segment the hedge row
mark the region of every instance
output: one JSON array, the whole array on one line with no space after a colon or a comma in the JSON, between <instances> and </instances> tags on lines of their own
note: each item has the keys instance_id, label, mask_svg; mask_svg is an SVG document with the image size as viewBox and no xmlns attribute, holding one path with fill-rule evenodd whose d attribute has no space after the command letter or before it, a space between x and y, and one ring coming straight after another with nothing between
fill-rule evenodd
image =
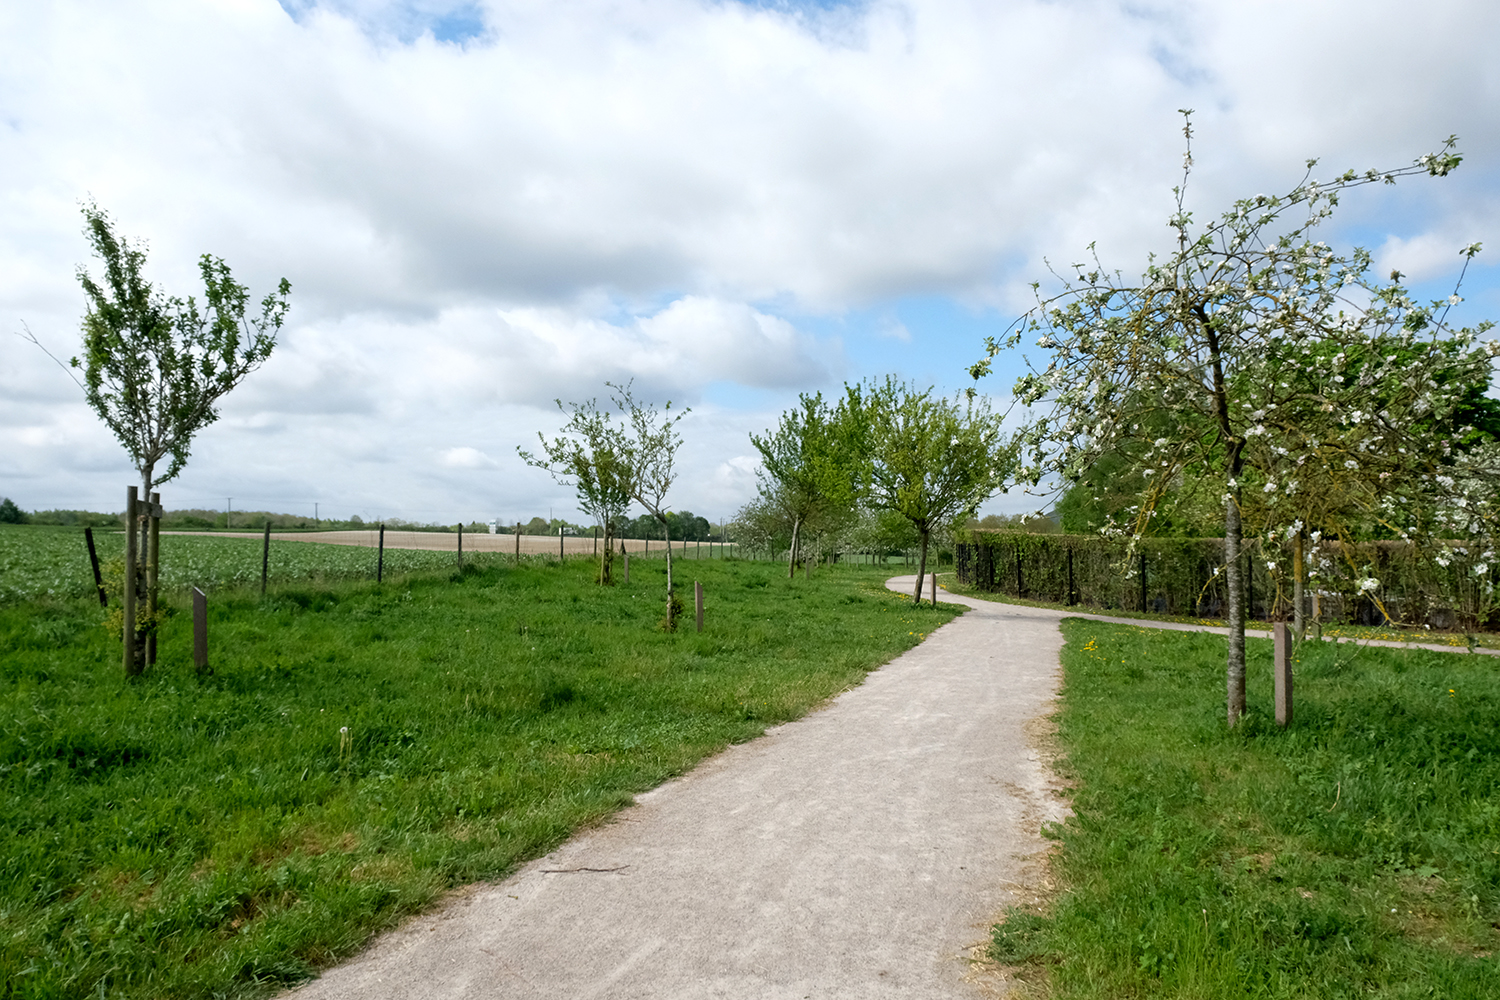
<instances>
[{"instance_id":1,"label":"hedge row","mask_svg":"<svg viewBox=\"0 0 1500 1000\"><path fill-rule=\"evenodd\" d=\"M1223 539L1138 539L1132 553L1127 541L1090 536L971 530L955 546L958 580L979 589L1023 598L1109 610L1132 610L1171 615L1222 618L1227 614ZM1378 625L1388 620L1405 625L1469 629L1500 626L1500 619L1491 596L1500 568L1486 565L1490 586L1474 571L1482 558L1478 552L1452 553L1447 566L1409 542L1344 543L1325 540L1315 549L1309 546L1310 570L1305 611L1323 621ZM1278 620L1292 617L1291 551L1248 538L1244 544L1249 616L1257 620ZM1380 582L1373 592L1360 588L1370 578Z\"/></svg>"}]
</instances>

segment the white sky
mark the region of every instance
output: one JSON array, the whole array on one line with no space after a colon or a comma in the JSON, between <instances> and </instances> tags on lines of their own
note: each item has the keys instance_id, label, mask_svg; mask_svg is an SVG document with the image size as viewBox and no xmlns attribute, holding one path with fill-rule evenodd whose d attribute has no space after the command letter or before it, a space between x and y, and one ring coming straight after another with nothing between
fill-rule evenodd
<instances>
[{"instance_id":1,"label":"white sky","mask_svg":"<svg viewBox=\"0 0 1500 1000\"><path fill-rule=\"evenodd\" d=\"M716 519L731 515L755 490L749 432L766 428L797 394L889 372L956 391L982 346L1028 304L1027 285L1096 241L1104 261L1134 273L1161 247L1182 156L1177 108L1197 109L1192 205L1207 218L1236 197L1291 188L1309 156L1323 160L1315 175L1405 164L1457 132L1467 160L1453 176L1349 193L1325 238L1341 249L1354 241L1446 294L1466 242L1487 242L1466 288L1465 322L1500 316L1500 157L1500 4L1459 0L1201 0L932 0L756 4L724 0L283 0L49 2L0 4L0 492L26 508L120 509L134 470L67 375L15 332L24 324L61 357L76 352L83 301L73 270L90 262L78 205L93 196L125 234L150 241L150 274L168 294L198 294L197 255L223 256L257 299L287 276L294 308L272 360L223 402L223 419L197 436L186 472L162 489L167 506L254 509L435 521L577 515L571 496L514 455L561 422L552 401L603 396L604 382L634 379L638 394L692 407L674 506ZM1006 359L983 387L1005 407L1020 359ZM990 510L1029 510L1034 500L1000 497Z\"/></svg>"}]
</instances>

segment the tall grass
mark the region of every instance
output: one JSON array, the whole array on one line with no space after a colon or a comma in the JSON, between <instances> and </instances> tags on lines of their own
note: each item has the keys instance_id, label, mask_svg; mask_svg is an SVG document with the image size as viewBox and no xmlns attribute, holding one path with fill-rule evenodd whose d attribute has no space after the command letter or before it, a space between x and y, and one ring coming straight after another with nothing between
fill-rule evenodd
<instances>
[{"instance_id":1,"label":"tall grass","mask_svg":"<svg viewBox=\"0 0 1500 1000\"><path fill-rule=\"evenodd\" d=\"M1298 652L1296 718L1286 731L1269 722L1271 644L1249 640L1251 675L1261 679L1249 716L1231 732L1223 726L1223 638L1066 620L1065 687L1059 721L1064 770L1074 783L1075 817L1054 831L1061 848L1054 865L1063 890L1048 910L1015 912L995 930L994 957L1018 965L1038 990L1059 998L1427 997L1486 998L1500 997L1500 971L1493 955L1500 940L1500 672L1490 657L1308 643Z\"/></svg>"},{"instance_id":2,"label":"tall grass","mask_svg":"<svg viewBox=\"0 0 1500 1000\"><path fill-rule=\"evenodd\" d=\"M659 632L665 567L644 560L632 566L631 585L599 589L590 563L502 566L374 583L276 587L265 600L246 592L214 594L209 617L212 675L199 679L189 665L190 615L180 606L163 627L160 665L140 681L126 681L96 603L50 597L0 608L0 998L257 996L302 979L462 882L497 878L709 754L803 713L910 646L951 611L919 609L884 591L879 573L834 572L788 582L777 565L705 561L690 567L707 591L706 631Z\"/></svg>"}]
</instances>

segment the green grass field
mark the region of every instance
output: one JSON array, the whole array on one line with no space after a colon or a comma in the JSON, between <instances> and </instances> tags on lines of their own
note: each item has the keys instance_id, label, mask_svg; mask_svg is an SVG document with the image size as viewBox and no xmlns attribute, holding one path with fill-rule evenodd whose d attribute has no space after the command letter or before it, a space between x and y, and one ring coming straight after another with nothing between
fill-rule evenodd
<instances>
[{"instance_id":1,"label":"green grass field","mask_svg":"<svg viewBox=\"0 0 1500 1000\"><path fill-rule=\"evenodd\" d=\"M708 596L705 632L661 633L663 563L633 560L630 585L601 591L587 562L490 566L369 583L276 583L264 601L253 591L215 591L210 616L212 675L199 680L189 664L190 618L179 602L162 629L160 665L140 680L127 683L97 602L68 590L0 606L0 998L263 996L360 947L370 936L463 883L500 877L706 756L808 711L913 644L952 612L919 608L883 590L883 571L832 570L788 583L783 566L730 560L678 564L691 615L691 580L702 579ZM192 539L197 544L240 547L233 539Z\"/></svg>"},{"instance_id":2,"label":"green grass field","mask_svg":"<svg viewBox=\"0 0 1500 1000\"><path fill-rule=\"evenodd\" d=\"M1019 966L1036 993L1056 998L1443 998L1465 1000L1500 997L1500 757L1500 665L1490 656L1307 644L1298 661L1296 718L1284 732L1270 721L1271 643L1250 639L1251 713L1233 732L1224 727L1224 638L1073 620L1065 621L1065 689L1058 721L1063 773L1073 782L1076 817L1058 829L1054 873L1062 889L1049 908L1012 913L995 931L994 957Z\"/></svg>"}]
</instances>

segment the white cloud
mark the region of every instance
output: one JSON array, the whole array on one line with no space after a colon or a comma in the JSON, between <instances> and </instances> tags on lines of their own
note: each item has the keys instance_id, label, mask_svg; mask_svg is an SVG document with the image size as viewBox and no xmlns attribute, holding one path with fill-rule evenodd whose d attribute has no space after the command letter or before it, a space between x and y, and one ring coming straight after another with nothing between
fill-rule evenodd
<instances>
[{"instance_id":1,"label":"white cloud","mask_svg":"<svg viewBox=\"0 0 1500 1000\"><path fill-rule=\"evenodd\" d=\"M438 461L443 467L458 469L475 469L496 467L498 463L480 450L465 446L461 446L446 449L439 454Z\"/></svg>"},{"instance_id":2,"label":"white cloud","mask_svg":"<svg viewBox=\"0 0 1500 1000\"><path fill-rule=\"evenodd\" d=\"M1030 304L1027 284L1097 241L1104 262L1132 271L1162 242L1181 152L1176 108L1198 107L1197 162L1188 200L1204 216L1241 194L1290 186L1308 155L1324 158L1318 172L1403 163L1457 131L1469 158L1454 177L1347 196L1339 217L1389 265L1433 279L1457 270L1457 247L1477 238L1500 247L1500 66L1490 54L1500 9L1485 2L1322 2L875 0L831 9L712 0L584 0L564 5L518 0L286 0L199 4L65 0L0 8L0 332L26 322L60 354L70 354L82 308L71 269L85 257L77 200L94 195L128 234L151 239L152 273L172 292L193 289L197 254L222 254L258 296L284 275L293 281L294 315L274 358L226 402L223 422L201 435L182 488L210 494L253 474L289 500L343 490L361 503L398 502L415 508L556 500L548 480L514 468L513 449L556 419L549 400L601 396L606 378L698 406L724 383L744 389L755 405L717 408L702 429L716 445L683 469L683 506L730 503L727 463L778 402L884 365L961 376L980 348L896 314L904 298L930 296L1011 310ZM34 347L0 337L0 473L41 497L108 489L125 474L96 471L118 448L78 403L76 389ZM420 483L400 469L457 441L495 459L496 469L443 465ZM855 307L876 318L861 332L837 325ZM823 318L843 339L808 333Z\"/></svg>"}]
</instances>

